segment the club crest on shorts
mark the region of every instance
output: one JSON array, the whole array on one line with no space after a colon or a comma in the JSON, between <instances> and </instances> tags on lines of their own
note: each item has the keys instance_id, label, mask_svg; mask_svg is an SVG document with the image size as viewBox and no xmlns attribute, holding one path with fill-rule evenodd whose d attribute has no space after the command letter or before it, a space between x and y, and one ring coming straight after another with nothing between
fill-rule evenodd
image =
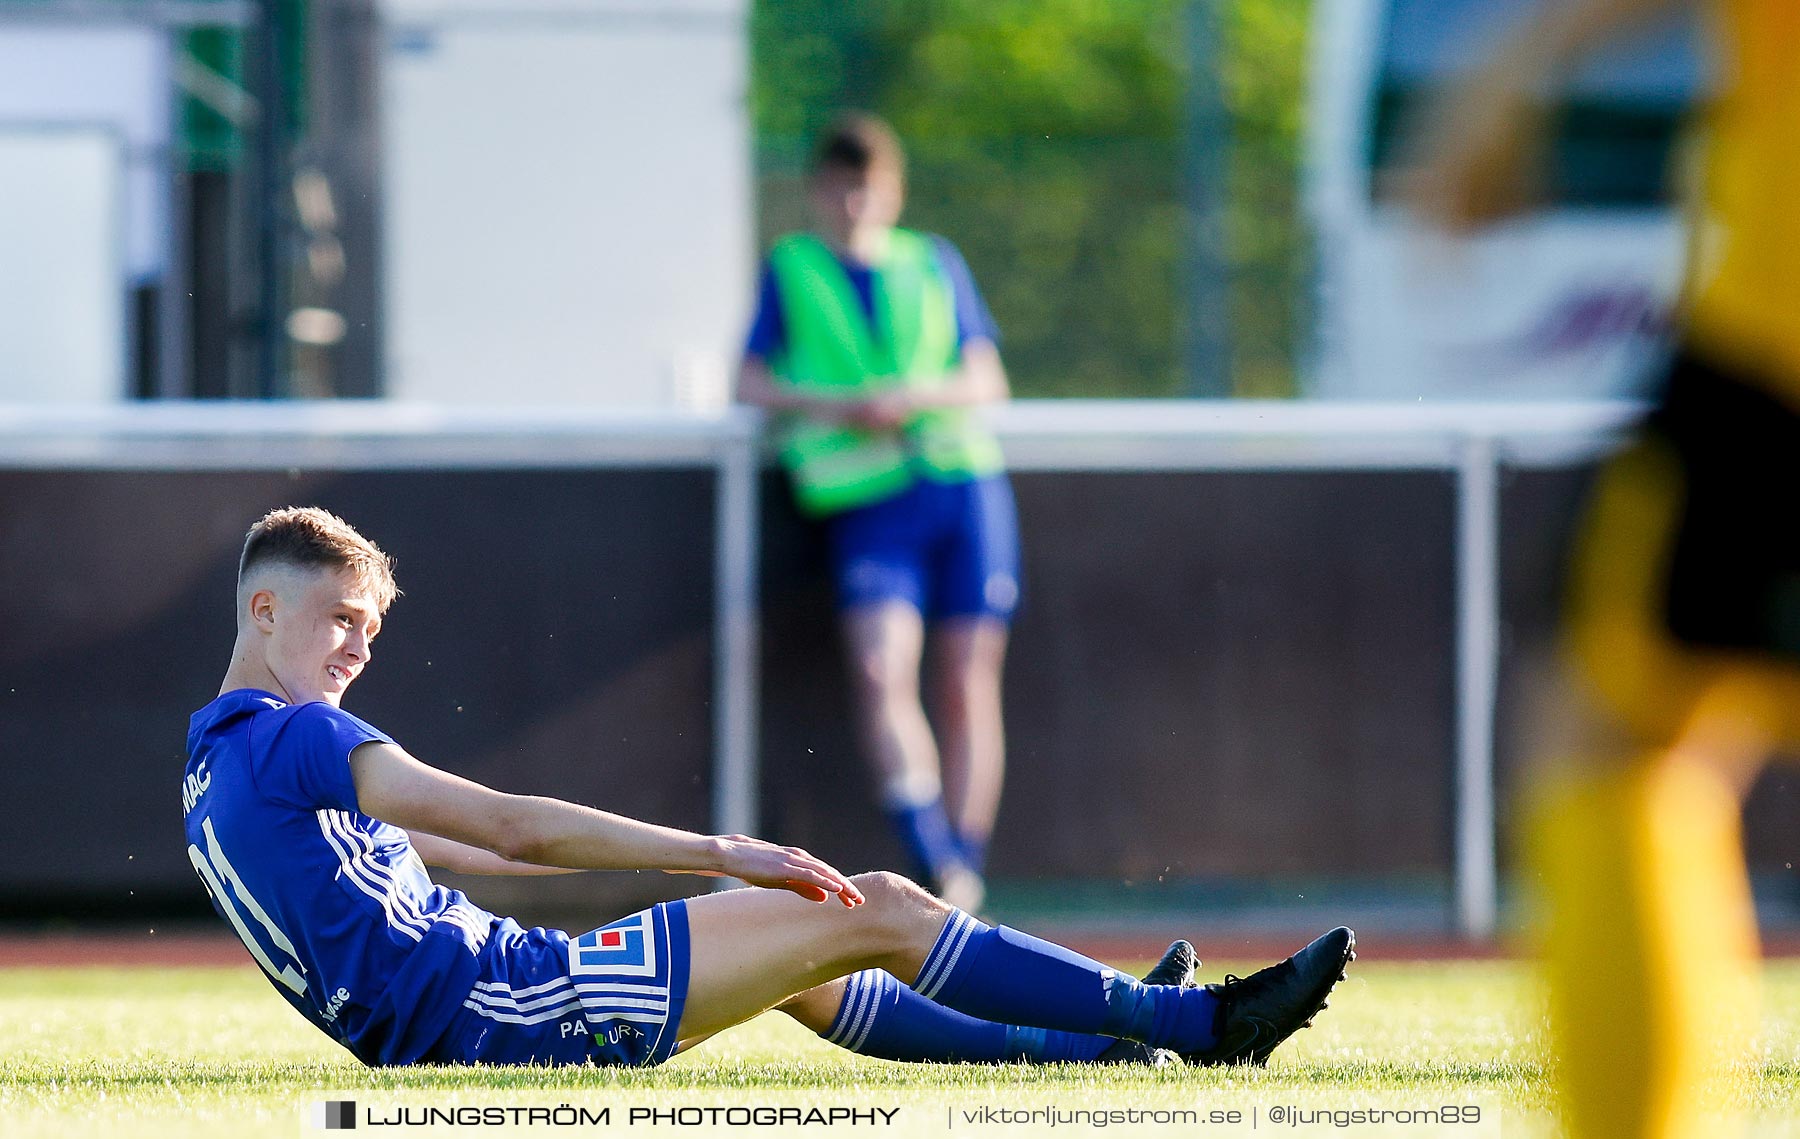
<instances>
[{"instance_id":1,"label":"club crest on shorts","mask_svg":"<svg viewBox=\"0 0 1800 1139\"><path fill-rule=\"evenodd\" d=\"M657 973L655 938L650 915L644 911L579 936L570 945L570 973L574 976L597 973L633 975L652 977Z\"/></svg>"}]
</instances>

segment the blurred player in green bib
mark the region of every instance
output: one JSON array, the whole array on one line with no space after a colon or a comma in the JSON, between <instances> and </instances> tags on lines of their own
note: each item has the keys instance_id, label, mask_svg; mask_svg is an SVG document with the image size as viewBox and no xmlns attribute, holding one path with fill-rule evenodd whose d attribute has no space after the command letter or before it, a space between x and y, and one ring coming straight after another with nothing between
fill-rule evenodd
<instances>
[{"instance_id":1,"label":"blurred player in green bib","mask_svg":"<svg viewBox=\"0 0 1800 1139\"><path fill-rule=\"evenodd\" d=\"M1739 832L1741 800L1771 751L1800 743L1800 530L1793 521L1800 473L1800 11L1794 0L1582 0L1546 6L1440 109L1411 177L1414 202L1452 229L1467 229L1524 208L1541 165L1553 86L1582 54L1652 17L1691 7L1713 20L1721 48L1721 90L1700 117L1703 166L1681 335L1656 408L1637 440L1602 472L1574 558L1565 635L1576 692L1593 712L1566 751L1585 760L1546 781L1531 848L1550 909L1545 953L1565 1115L1578 1139L1691 1139L1735 1130L1712 1091L1723 1068L1745 1058L1753 1023L1756 934Z\"/></svg>"},{"instance_id":2,"label":"blurred player in green bib","mask_svg":"<svg viewBox=\"0 0 1800 1139\"><path fill-rule=\"evenodd\" d=\"M888 126L859 113L842 117L820 141L809 176L808 201L816 230L782 237L769 254L739 379L738 399L778 413L782 455L802 510L824 521L863 745L875 767L886 811L918 877L956 905L975 909L983 897L982 869L1001 794L1005 758L1000 686L1009 626L1019 599L1017 515L998 444L974 410L1009 398L994 323L961 256L946 239L896 227L904 199L904 158ZM919 690L927 626L933 655L935 735Z\"/></svg>"}]
</instances>

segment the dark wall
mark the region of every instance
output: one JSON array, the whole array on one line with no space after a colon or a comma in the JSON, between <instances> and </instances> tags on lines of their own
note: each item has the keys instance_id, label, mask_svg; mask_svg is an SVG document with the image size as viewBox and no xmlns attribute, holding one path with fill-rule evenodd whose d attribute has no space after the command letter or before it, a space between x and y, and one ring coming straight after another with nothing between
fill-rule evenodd
<instances>
[{"instance_id":1,"label":"dark wall","mask_svg":"<svg viewBox=\"0 0 1800 1139\"><path fill-rule=\"evenodd\" d=\"M396 555L404 592L348 705L430 762L510 790L552 793L678 826L704 829L710 820L713 478L705 470L291 473L0 472L0 913L130 914L204 908L181 848L176 792L187 715L214 695L232 637L231 590L241 532L264 509L301 501L340 511ZM1025 538L1025 596L1006 676L1011 774L993 852L997 876L1139 881L1217 876L1444 877L1451 860L1454 664L1453 481L1447 473L1030 473L1015 477ZM763 831L855 869L899 865L854 746L822 552L774 474L764 481ZM1562 545L1586 478L1580 471L1509 474L1503 480L1503 660L1499 738L1502 787L1515 783L1532 734L1527 700L1553 621ZM462 884L491 907L564 921L699 887L698 880L624 874ZM1751 803L1751 853L1764 867L1793 861L1789 779L1777 772Z\"/></svg>"}]
</instances>

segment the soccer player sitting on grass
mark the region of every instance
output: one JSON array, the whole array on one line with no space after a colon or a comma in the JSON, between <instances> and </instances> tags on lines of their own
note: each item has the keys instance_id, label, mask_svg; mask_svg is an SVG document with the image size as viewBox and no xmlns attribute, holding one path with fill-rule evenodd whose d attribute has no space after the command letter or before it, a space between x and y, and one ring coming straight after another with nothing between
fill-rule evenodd
<instances>
[{"instance_id":1,"label":"soccer player sitting on grass","mask_svg":"<svg viewBox=\"0 0 1800 1139\"><path fill-rule=\"evenodd\" d=\"M1331 930L1286 961L1244 978L1195 987L1191 949L1178 941L1147 983L1009 927L990 927L890 872L848 877L804 851L738 835L705 837L552 799L503 793L422 764L377 729L338 708L344 692L370 662L370 645L396 592L389 558L341 519L313 507L273 511L249 530L239 568L236 645L218 697L191 718L183 795L189 856L215 904L283 996L309 1020L371 1066L421 1062L648 1065L773 1007L837 1044L862 1054L907 1061L1165 1062L1171 1052L1197 1064L1258 1063L1320 1010L1354 952L1350 930ZM580 869L648 869L737 877L754 887L662 903L575 938L494 916L427 877L426 863L469 874L528 874Z\"/></svg>"}]
</instances>

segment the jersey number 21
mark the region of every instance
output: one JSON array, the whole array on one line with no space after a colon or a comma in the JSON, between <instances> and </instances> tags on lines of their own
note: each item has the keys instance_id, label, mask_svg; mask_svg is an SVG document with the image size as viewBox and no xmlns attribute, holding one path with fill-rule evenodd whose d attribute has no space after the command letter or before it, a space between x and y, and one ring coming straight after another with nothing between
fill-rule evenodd
<instances>
[{"instance_id":1,"label":"jersey number 21","mask_svg":"<svg viewBox=\"0 0 1800 1139\"><path fill-rule=\"evenodd\" d=\"M210 818L203 818L202 826L207 845L205 852L192 843L188 849L191 862L206 888L261 967L276 981L296 994L305 994L306 983L299 968L296 950L291 940L274 922L260 903L250 894L218 843ZM273 944L269 947L250 929L236 903L241 903L259 925ZM276 966L271 951L281 953L292 963Z\"/></svg>"}]
</instances>

